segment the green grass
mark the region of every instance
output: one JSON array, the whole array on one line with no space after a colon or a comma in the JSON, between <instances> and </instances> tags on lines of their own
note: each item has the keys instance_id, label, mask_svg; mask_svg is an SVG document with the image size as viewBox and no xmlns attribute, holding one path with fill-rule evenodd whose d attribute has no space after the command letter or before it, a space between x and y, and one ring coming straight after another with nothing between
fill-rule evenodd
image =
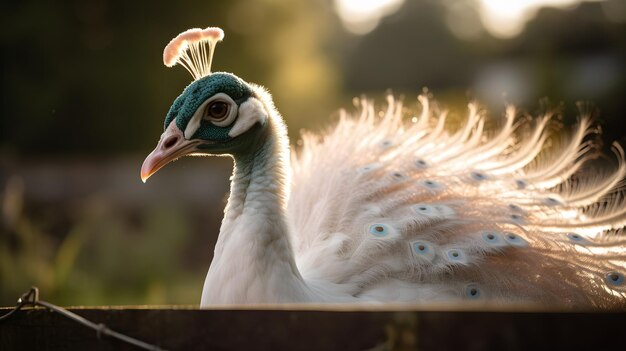
<instances>
[{"instance_id":1,"label":"green grass","mask_svg":"<svg viewBox=\"0 0 626 351\"><path fill-rule=\"evenodd\" d=\"M82 205L64 233L54 233L49 219L42 215L18 213L4 224L3 233L0 237L0 306L10 306L15 304L16 299L32 285L39 286L42 299L61 305L176 304L198 304L206 266L192 267L187 258L189 249L193 244L192 231L188 223L192 222L181 208L157 207L142 209L140 213L131 216L109 204L96 201Z\"/></svg>"}]
</instances>

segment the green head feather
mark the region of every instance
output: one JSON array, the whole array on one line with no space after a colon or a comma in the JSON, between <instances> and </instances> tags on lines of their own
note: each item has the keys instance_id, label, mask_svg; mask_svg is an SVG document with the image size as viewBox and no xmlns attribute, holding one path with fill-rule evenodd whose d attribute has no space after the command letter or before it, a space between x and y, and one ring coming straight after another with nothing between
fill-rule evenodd
<instances>
[{"instance_id":1,"label":"green head feather","mask_svg":"<svg viewBox=\"0 0 626 351\"><path fill-rule=\"evenodd\" d=\"M184 131L192 117L199 107L209 98L218 93L223 93L228 95L239 106L253 95L252 90L247 83L240 78L230 73L216 72L193 82L185 88L181 95L175 100L166 116L164 127L166 129L174 119L177 125L180 130ZM208 140L225 141L230 139L228 133L232 127L232 124L224 127L218 127L207 121L202 121L200 127L192 137Z\"/></svg>"}]
</instances>

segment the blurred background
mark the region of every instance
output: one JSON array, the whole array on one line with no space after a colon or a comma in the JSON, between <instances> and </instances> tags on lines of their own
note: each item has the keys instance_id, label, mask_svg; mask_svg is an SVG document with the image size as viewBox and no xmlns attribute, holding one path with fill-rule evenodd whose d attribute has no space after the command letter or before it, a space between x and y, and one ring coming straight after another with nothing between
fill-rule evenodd
<instances>
[{"instance_id":1,"label":"blurred background","mask_svg":"<svg viewBox=\"0 0 626 351\"><path fill-rule=\"evenodd\" d=\"M41 288L43 299L62 305L171 304L198 304L223 212L232 162L224 158L184 159L160 171L143 185L138 175L142 161L157 143L169 105L192 79L183 68L168 69L162 65L162 49L177 33L192 27L221 26L227 38L217 47L213 71L228 71L269 88L289 127L292 140L296 144L301 128L317 130L330 126L339 108L351 108L352 97L364 94L379 99L389 87L413 106L417 94L426 86L440 102L461 115L469 99L478 99L498 118L507 102L518 104L531 114L543 109L548 96L551 106L561 106L567 119L576 120L576 101L589 100L597 107L606 143L616 140L626 141L626 2L622 0L321 0L295 1L264 0L147 2L111 0L50 1L8 0L0 4L2 81L0 133L0 306L14 305L16 298L33 284Z\"/></svg>"}]
</instances>

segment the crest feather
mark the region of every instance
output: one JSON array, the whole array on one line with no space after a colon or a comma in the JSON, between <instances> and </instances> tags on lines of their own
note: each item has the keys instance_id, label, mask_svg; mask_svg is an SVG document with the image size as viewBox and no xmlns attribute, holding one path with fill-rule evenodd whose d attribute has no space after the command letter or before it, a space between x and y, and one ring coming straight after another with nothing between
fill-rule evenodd
<instances>
[{"instance_id":1,"label":"crest feather","mask_svg":"<svg viewBox=\"0 0 626 351\"><path fill-rule=\"evenodd\" d=\"M209 27L204 29L196 28L189 29L179 34L168 43L165 48L163 54L163 58L164 64L168 67L172 67L178 63L190 72L195 81L211 74L211 68L212 60L216 44L224 38L224 34L223 30L217 27Z\"/></svg>"}]
</instances>

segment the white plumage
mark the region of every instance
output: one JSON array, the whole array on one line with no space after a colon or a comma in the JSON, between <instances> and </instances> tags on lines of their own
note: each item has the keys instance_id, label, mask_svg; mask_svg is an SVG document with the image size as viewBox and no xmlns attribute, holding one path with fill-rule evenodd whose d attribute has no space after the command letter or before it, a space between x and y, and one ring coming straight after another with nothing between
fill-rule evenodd
<instances>
[{"instance_id":1,"label":"white plumage","mask_svg":"<svg viewBox=\"0 0 626 351\"><path fill-rule=\"evenodd\" d=\"M303 148L293 160L294 182L288 215L294 221L296 257L304 277L334 277L333 281L348 284L351 295L363 299L409 301L436 299L480 298L503 302L539 302L563 305L586 305L601 306L624 305L624 291L621 281L626 258L625 240L618 230L624 226L626 218L625 200L618 186L626 174L623 150L615 143L617 167L598 175L597 170L577 170L596 153L588 137L592 130L587 116L581 117L579 124L571 133L550 129L549 114L534 120L515 120L515 109L509 107L501 127L491 132L484 132L484 118L472 104L465 124L451 133L444 126L445 113L432 113L426 96L421 96L422 114L414 123L402 114L402 104L389 97L387 112L380 118L371 102L361 100L361 116L342 116L338 124L324 136L305 135Z\"/></svg>"},{"instance_id":2,"label":"white plumage","mask_svg":"<svg viewBox=\"0 0 626 351\"><path fill-rule=\"evenodd\" d=\"M230 194L213 259L204 287L201 306L216 304L302 302L385 302L480 301L492 303L541 304L573 307L626 308L626 238L622 235L626 214L624 150L616 143L613 147L616 161L612 167L600 168L592 161L598 154L591 117L583 113L573 130L559 130L551 112L536 118L520 118L512 105L506 109L505 117L492 128L477 104L470 104L464 121L448 122L446 111L435 110L426 94L419 96L418 116L413 117L401 102L389 96L382 112L369 100L359 99L354 113L342 112L339 122L322 134L304 133L302 146L290 156L286 128L269 95L262 87L240 81L251 90L248 98L227 105L239 112L231 130L238 131L218 144L202 134L217 135L212 116L207 114L194 137L184 138L181 128L188 122L180 111L166 123L166 133L141 170L144 179L172 159L189 154L231 154L236 159ZM174 134L177 143L195 144L196 148L173 146L185 153L163 149ZM209 72L195 81L207 85L225 74ZM165 160L152 161L159 152L170 152ZM229 147L230 143L245 143L246 147ZM196 147L200 144L208 145L209 152Z\"/></svg>"}]
</instances>

